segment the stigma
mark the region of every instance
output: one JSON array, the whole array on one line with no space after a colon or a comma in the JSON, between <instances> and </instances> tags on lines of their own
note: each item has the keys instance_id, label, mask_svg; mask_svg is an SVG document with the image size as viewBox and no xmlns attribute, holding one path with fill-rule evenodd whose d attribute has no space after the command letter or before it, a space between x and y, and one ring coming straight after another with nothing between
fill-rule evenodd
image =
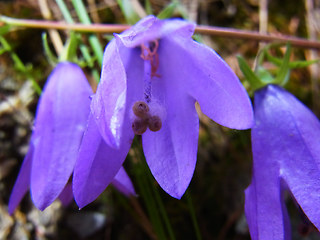
<instances>
[{"instance_id":1,"label":"stigma","mask_svg":"<svg viewBox=\"0 0 320 240\"><path fill-rule=\"evenodd\" d=\"M151 67L151 78L156 77L160 77L160 76L157 72L159 65L159 58L158 54L159 42L158 40L154 40L149 43L145 45L143 42L141 45L141 53L140 57L144 60L146 61L150 61Z\"/></svg>"}]
</instances>

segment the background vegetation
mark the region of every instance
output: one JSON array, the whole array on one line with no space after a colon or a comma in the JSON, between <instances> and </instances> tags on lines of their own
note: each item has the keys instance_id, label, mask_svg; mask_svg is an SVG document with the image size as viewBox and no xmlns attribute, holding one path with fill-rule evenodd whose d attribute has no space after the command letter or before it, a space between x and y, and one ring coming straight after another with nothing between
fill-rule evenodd
<instances>
[{"instance_id":1,"label":"background vegetation","mask_svg":"<svg viewBox=\"0 0 320 240\"><path fill-rule=\"evenodd\" d=\"M53 66L49 64L48 57L43 48L42 35L45 31L26 28L19 28L2 35L4 30L0 28L1 41L0 54L0 239L196 239L241 240L250 239L243 210L244 202L244 190L250 183L252 161L250 143L250 131L237 131L221 127L200 113L201 124L199 141L198 160L194 176L187 192L181 200L176 200L165 193L155 182L146 165L141 149L140 138L136 138L125 163L125 167L132 179L139 197L128 199L110 187L94 202L80 211L74 202L69 207L64 207L57 201L42 213L33 206L29 194L12 217L7 214L7 205L11 191L24 156L27 151L36 106L39 96L38 91L43 85ZM132 0L83 0L92 23L115 23L132 24L140 18L148 14L185 18L200 24L258 31L317 39L319 31L320 1L316 0L268 0L217 0L190 0L172 1L148 0L144 1ZM65 2L71 16L71 21L62 13L56 0L1 0L0 5L0 14L15 18L42 19L81 22L74 5L78 1L74 0ZM232 39L202 35L196 38L214 49L225 59L247 86L237 64L236 55L241 54L253 67L258 51L263 45L256 41ZM320 114L319 87L319 63L307 68L293 70L290 81L287 88L308 106L319 118ZM83 68L94 89L100 70L100 61L97 54L91 47L92 35L80 34L79 41L88 51L88 57L80 50L78 55L85 63ZM291 200L287 200L292 218L293 239L320 239L320 236ZM71 34L67 31L50 31L48 37L49 46L54 55L58 55L61 50L61 45ZM318 52L294 47L292 59L307 60L318 57ZM94 38L104 47L110 39L110 35L98 34ZM271 53L281 57L285 49L279 48ZM272 72L275 66L267 62L263 66Z\"/></svg>"}]
</instances>

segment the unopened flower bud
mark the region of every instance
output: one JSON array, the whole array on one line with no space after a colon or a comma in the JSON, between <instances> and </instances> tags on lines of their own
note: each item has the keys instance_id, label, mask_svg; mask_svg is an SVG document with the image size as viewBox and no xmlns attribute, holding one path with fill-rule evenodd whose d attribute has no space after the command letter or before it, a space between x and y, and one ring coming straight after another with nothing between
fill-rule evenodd
<instances>
[{"instance_id":1,"label":"unopened flower bud","mask_svg":"<svg viewBox=\"0 0 320 240\"><path fill-rule=\"evenodd\" d=\"M160 118L161 117L156 116L152 116L150 117L149 118L148 125L150 130L155 132L160 130L162 126L162 122Z\"/></svg>"},{"instance_id":2,"label":"unopened flower bud","mask_svg":"<svg viewBox=\"0 0 320 240\"><path fill-rule=\"evenodd\" d=\"M138 118L134 120L132 124L132 127L134 134L138 135L142 135L147 129L148 125L148 121L144 119L143 119Z\"/></svg>"},{"instance_id":3,"label":"unopened flower bud","mask_svg":"<svg viewBox=\"0 0 320 240\"><path fill-rule=\"evenodd\" d=\"M132 108L134 114L138 117L142 118L146 118L148 115L149 110L149 106L145 102L141 101L136 101L138 102L135 102Z\"/></svg>"}]
</instances>

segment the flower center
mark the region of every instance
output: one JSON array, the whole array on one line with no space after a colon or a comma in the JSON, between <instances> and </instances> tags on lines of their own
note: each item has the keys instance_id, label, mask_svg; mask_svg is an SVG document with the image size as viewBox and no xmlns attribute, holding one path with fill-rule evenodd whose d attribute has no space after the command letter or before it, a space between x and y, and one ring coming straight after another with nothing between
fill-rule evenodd
<instances>
[{"instance_id":1,"label":"flower center","mask_svg":"<svg viewBox=\"0 0 320 240\"><path fill-rule=\"evenodd\" d=\"M141 44L141 52L140 56L144 61L144 101L139 101L135 102L132 108L132 111L134 115L132 123L132 128L134 133L138 135L142 135L148 128L152 131L159 131L162 126L162 121L160 116L162 116L161 111L161 106L152 101L152 82L153 78L157 77L159 78L160 76L157 72L159 65L159 59L157 51L159 47L158 39L150 42Z\"/></svg>"},{"instance_id":2,"label":"flower center","mask_svg":"<svg viewBox=\"0 0 320 240\"><path fill-rule=\"evenodd\" d=\"M142 101L139 101L135 102L132 108L132 110L135 116L135 118L132 123L132 128L134 133L138 135L142 135L149 127L150 130L155 132L160 130L162 126L162 122L160 117L159 116L150 114L148 104Z\"/></svg>"}]
</instances>

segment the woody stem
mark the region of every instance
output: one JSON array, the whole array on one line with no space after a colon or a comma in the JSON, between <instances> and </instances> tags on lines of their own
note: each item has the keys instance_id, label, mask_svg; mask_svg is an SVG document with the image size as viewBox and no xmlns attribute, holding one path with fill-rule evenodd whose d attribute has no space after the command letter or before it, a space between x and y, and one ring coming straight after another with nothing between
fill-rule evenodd
<instances>
[{"instance_id":1,"label":"woody stem","mask_svg":"<svg viewBox=\"0 0 320 240\"><path fill-rule=\"evenodd\" d=\"M195 30L196 33L211 35L215 36L233 38L254 40L255 41L271 42L275 41L280 42L291 42L292 45L300 47L309 48L320 49L320 42L314 41L309 40L292 36L265 34L251 31L228 28L217 27L198 25ZM12 18L4 16L0 16L0 26L7 24L11 26L16 26L33 28L48 29L71 30L80 32L95 33L119 33L129 28L129 25L107 24L81 24L77 23L73 24L67 24L62 22L48 21L39 20L19 19Z\"/></svg>"}]
</instances>

